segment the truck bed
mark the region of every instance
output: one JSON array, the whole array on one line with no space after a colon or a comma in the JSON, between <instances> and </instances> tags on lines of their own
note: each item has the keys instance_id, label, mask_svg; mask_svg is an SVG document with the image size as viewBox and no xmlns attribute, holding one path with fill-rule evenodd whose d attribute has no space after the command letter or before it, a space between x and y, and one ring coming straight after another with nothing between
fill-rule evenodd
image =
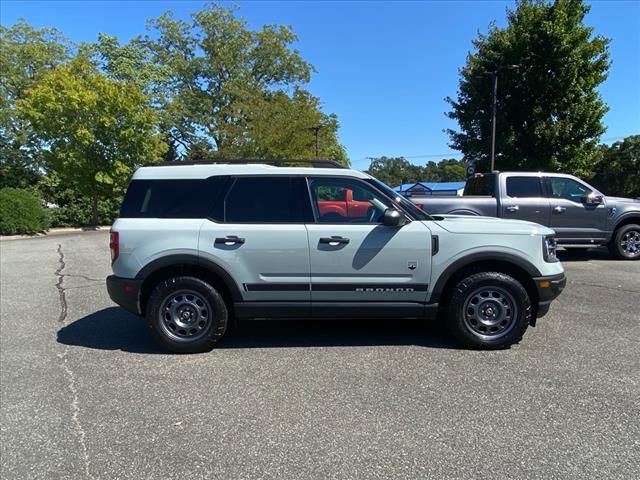
<instances>
[{"instance_id":1,"label":"truck bed","mask_svg":"<svg viewBox=\"0 0 640 480\"><path fill-rule=\"evenodd\" d=\"M486 196L429 196L419 197L411 197L411 201L429 214L448 214L471 215L476 215L498 217L498 203L496 197Z\"/></svg>"}]
</instances>

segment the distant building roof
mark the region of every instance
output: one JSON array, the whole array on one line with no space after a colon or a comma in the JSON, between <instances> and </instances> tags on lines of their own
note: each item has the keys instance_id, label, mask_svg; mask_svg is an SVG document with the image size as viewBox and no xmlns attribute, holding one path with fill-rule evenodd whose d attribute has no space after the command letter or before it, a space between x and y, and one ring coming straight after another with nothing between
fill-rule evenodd
<instances>
[{"instance_id":1,"label":"distant building roof","mask_svg":"<svg viewBox=\"0 0 640 480\"><path fill-rule=\"evenodd\" d=\"M416 182L412 183L409 183L394 187L394 191L402 192L414 190L444 191L460 190L464 188L466 182Z\"/></svg>"}]
</instances>

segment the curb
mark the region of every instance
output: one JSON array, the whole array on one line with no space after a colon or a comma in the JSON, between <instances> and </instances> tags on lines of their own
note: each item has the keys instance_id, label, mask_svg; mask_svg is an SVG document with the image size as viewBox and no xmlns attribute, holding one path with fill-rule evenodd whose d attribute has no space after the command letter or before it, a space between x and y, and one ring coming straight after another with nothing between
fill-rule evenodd
<instances>
[{"instance_id":1,"label":"curb","mask_svg":"<svg viewBox=\"0 0 640 480\"><path fill-rule=\"evenodd\" d=\"M69 227L53 228L47 231L47 232L30 235L7 235L9 236L0 235L0 240L4 241L7 240L30 239L42 238L50 236L73 233L85 233L108 232L111 227L109 226L100 226L96 227Z\"/></svg>"}]
</instances>

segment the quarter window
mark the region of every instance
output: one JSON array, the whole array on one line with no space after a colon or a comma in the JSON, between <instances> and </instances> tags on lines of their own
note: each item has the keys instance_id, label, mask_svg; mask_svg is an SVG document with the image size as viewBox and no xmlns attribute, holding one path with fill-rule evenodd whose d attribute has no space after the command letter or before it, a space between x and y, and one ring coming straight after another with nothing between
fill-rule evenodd
<instances>
[{"instance_id":1,"label":"quarter window","mask_svg":"<svg viewBox=\"0 0 640 480\"><path fill-rule=\"evenodd\" d=\"M206 179L174 179L134 180L130 183L121 208L120 217L125 218L206 218L212 206L222 197L228 178L227 176L216 176Z\"/></svg>"},{"instance_id":2,"label":"quarter window","mask_svg":"<svg viewBox=\"0 0 640 480\"><path fill-rule=\"evenodd\" d=\"M541 183L539 177L508 177L506 181L507 189L507 196L513 198L528 198L543 197Z\"/></svg>"}]
</instances>

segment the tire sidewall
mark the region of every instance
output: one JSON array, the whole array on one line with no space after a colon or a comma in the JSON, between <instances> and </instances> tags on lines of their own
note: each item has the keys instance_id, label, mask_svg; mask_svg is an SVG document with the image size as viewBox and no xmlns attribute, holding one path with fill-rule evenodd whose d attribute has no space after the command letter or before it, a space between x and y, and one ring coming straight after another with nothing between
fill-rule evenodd
<instances>
[{"instance_id":1,"label":"tire sidewall","mask_svg":"<svg viewBox=\"0 0 640 480\"><path fill-rule=\"evenodd\" d=\"M621 244L622 238L627 231L634 230L640 232L640 225L634 224L628 224L619 228L616 232L614 238L614 243L613 248L615 256L620 259L629 260L640 260L640 255L633 257L628 254L622 249Z\"/></svg>"},{"instance_id":2,"label":"tire sidewall","mask_svg":"<svg viewBox=\"0 0 640 480\"><path fill-rule=\"evenodd\" d=\"M455 337L468 347L486 349L498 349L507 348L521 339L532 319L533 311L530 298L525 288L514 278L506 274L495 272L481 272L469 276L460 281L455 287L448 307L448 325ZM503 336L495 339L484 339L469 329L464 320L464 307L469 295L478 289L484 287L498 287L509 293L516 303L517 311L513 326L509 332Z\"/></svg>"},{"instance_id":3,"label":"tire sidewall","mask_svg":"<svg viewBox=\"0 0 640 480\"><path fill-rule=\"evenodd\" d=\"M156 341L165 348L176 353L199 353L211 350L215 344L225 333L228 321L228 310L222 296L212 287L207 283L197 278L184 276L185 277L174 277L164 281L157 285L149 298L146 314L146 321L151 334ZM159 311L167 297L180 290L192 290L201 295L210 305L212 312L212 318L203 335L195 341L183 341L175 339L167 334L161 323Z\"/></svg>"}]
</instances>

